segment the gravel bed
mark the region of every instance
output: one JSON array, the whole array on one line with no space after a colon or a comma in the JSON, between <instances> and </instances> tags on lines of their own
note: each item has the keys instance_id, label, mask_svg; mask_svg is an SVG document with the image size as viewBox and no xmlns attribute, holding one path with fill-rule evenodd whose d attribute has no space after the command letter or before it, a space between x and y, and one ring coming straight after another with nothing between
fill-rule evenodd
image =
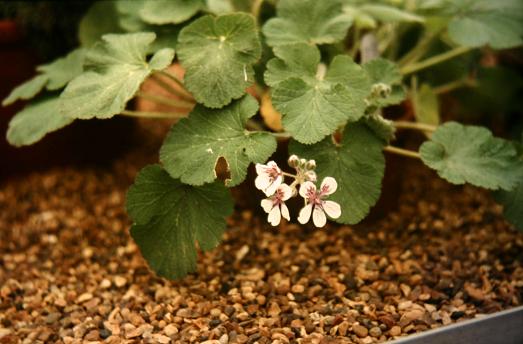
<instances>
[{"instance_id":1,"label":"gravel bed","mask_svg":"<svg viewBox=\"0 0 523 344\"><path fill-rule=\"evenodd\" d=\"M139 167L147 158L126 157L109 168L61 168L12 179L0 185L0 343L248 343L375 343L476 317L523 304L523 237L502 219L500 207L494 204L489 194L471 187L452 187L425 171L406 177L398 210L379 222L365 227L329 226L321 230L288 223L275 230L249 211L239 210L229 221L229 228L220 248L200 256L197 272L180 281L165 281L150 272L128 233L130 223L124 211L125 191Z\"/></svg>"}]
</instances>

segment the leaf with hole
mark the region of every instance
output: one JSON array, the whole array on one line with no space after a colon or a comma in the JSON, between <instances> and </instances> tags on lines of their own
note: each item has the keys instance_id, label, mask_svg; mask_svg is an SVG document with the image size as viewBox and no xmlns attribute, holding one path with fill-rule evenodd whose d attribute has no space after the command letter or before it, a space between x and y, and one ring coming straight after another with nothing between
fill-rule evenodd
<instances>
[{"instance_id":1,"label":"leaf with hole","mask_svg":"<svg viewBox=\"0 0 523 344\"><path fill-rule=\"evenodd\" d=\"M245 125L248 119L255 115L258 109L258 103L250 96L246 96L221 109L210 109L200 105L196 106L187 119L183 119L173 126L166 139L160 151L160 159L166 169L172 177L179 178L184 183L192 185L199 185L212 182L216 179L215 169L218 159L222 157L226 160L230 174L230 179L225 182L229 186L236 186L244 180L250 163L263 163L276 151L276 139L268 132L250 132L245 129Z\"/></svg>"}]
</instances>

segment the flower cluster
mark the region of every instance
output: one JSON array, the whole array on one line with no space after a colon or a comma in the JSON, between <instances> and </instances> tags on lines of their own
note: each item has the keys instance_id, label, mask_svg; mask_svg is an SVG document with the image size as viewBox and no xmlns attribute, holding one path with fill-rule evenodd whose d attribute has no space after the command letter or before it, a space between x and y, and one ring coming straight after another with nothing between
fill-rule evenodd
<instances>
[{"instance_id":1,"label":"flower cluster","mask_svg":"<svg viewBox=\"0 0 523 344\"><path fill-rule=\"evenodd\" d=\"M292 197L299 195L304 198L304 206L299 213L298 220L301 224L307 223L310 219L312 214L313 223L317 227L322 227L326 224L327 216L333 219L338 219L341 215L341 209L339 204L325 199L337 190L337 183L335 179L331 177L324 178L318 191L316 184L317 177L315 172L316 164L314 160L301 159L293 154L288 161L289 165L296 170L296 174L290 174L282 171L274 161L270 161L266 165L260 164L256 164L256 171L258 176L255 180L255 186L264 192L267 197L260 202L263 209L268 215L268 221L271 225L275 226L279 225L282 217L290 221L290 214L285 202ZM294 181L289 185L285 183L285 177L294 178Z\"/></svg>"}]
</instances>

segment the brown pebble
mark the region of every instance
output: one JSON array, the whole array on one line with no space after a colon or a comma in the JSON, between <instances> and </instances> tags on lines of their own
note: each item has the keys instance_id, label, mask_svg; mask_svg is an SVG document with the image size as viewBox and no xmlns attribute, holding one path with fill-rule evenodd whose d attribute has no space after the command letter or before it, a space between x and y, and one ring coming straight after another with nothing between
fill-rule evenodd
<instances>
[{"instance_id":1,"label":"brown pebble","mask_svg":"<svg viewBox=\"0 0 523 344\"><path fill-rule=\"evenodd\" d=\"M170 337L171 337L178 333L179 331L177 327L173 324L166 325L163 329L164 334Z\"/></svg>"},{"instance_id":2,"label":"brown pebble","mask_svg":"<svg viewBox=\"0 0 523 344\"><path fill-rule=\"evenodd\" d=\"M373 337L377 337L381 336L382 332L380 328L378 327L373 327L369 330L369 334Z\"/></svg>"},{"instance_id":3,"label":"brown pebble","mask_svg":"<svg viewBox=\"0 0 523 344\"><path fill-rule=\"evenodd\" d=\"M368 334L368 329L363 326L362 326L358 324L354 324L352 327L352 331L357 335L362 338L367 336Z\"/></svg>"},{"instance_id":4,"label":"brown pebble","mask_svg":"<svg viewBox=\"0 0 523 344\"><path fill-rule=\"evenodd\" d=\"M401 334L402 330L400 326L393 326L389 331L390 335L393 336L399 336Z\"/></svg>"}]
</instances>

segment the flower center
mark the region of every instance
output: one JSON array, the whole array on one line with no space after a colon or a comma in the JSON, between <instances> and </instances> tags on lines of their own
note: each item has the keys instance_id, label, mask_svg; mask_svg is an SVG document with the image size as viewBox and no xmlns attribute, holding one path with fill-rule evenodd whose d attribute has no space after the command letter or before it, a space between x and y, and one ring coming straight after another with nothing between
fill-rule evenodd
<instances>
[{"instance_id":1,"label":"flower center","mask_svg":"<svg viewBox=\"0 0 523 344\"><path fill-rule=\"evenodd\" d=\"M276 168L268 168L267 167L266 172L270 180L273 181L277 179L280 174Z\"/></svg>"}]
</instances>

